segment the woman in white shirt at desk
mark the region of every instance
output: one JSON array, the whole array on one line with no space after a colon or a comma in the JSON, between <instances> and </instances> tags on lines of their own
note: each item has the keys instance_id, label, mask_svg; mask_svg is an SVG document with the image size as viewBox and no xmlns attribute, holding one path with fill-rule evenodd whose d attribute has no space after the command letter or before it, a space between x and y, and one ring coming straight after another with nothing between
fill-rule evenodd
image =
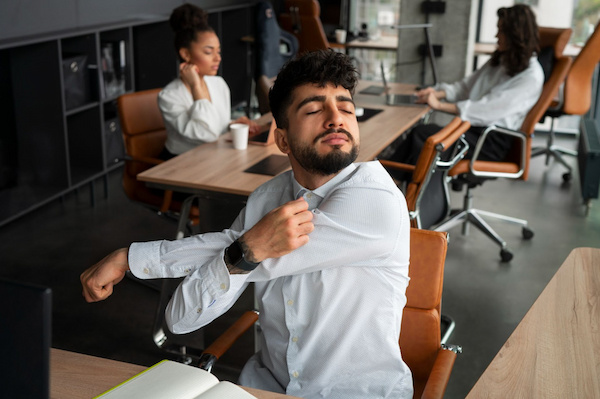
<instances>
[{"instance_id":1,"label":"woman in white shirt at desk","mask_svg":"<svg viewBox=\"0 0 600 399\"><path fill-rule=\"evenodd\" d=\"M224 79L217 74L221 60L221 50L219 38L208 24L206 11L190 4L185 4L174 9L169 21L175 35L175 47L181 62L179 77L168 84L159 94L158 103L165 122L167 133L166 147L161 156L166 159L182 153L203 143L216 141L220 135L226 132L231 121L231 99L230 90ZM258 132L258 125L246 117L242 117L233 122L250 124L250 135Z\"/></svg>"},{"instance_id":2,"label":"woman in white shirt at desk","mask_svg":"<svg viewBox=\"0 0 600 399\"><path fill-rule=\"evenodd\" d=\"M451 84L443 83L416 92L420 103L426 103L434 110L459 115L461 119L471 122L472 128L464 134L470 148L465 158L471 158L476 144L483 129L492 124L515 130L519 129L527 114L537 101L542 91L544 80L544 72L535 55L539 50L539 31L534 14L527 5L518 4L509 8L501 8L497 11L498 17L498 49L484 66L462 80ZM416 127L407 139L396 151L390 159L414 165L427 138L441 129L438 125L429 124ZM491 133L485 141L478 159L483 160L496 161L504 159L513 141L510 136Z\"/></svg>"}]
</instances>

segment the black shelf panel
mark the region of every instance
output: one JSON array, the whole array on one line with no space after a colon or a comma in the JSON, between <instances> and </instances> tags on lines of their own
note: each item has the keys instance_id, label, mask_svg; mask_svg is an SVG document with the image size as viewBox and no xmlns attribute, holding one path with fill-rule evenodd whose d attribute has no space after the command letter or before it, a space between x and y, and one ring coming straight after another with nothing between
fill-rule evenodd
<instances>
[{"instance_id":1,"label":"black shelf panel","mask_svg":"<svg viewBox=\"0 0 600 399\"><path fill-rule=\"evenodd\" d=\"M0 203L3 205L0 208L0 226L20 217L45 204L59 197L67 187L65 186L49 186L45 187L30 185L24 185L0 190Z\"/></svg>"},{"instance_id":2,"label":"black shelf panel","mask_svg":"<svg viewBox=\"0 0 600 399\"><path fill-rule=\"evenodd\" d=\"M0 41L0 116L4 124L0 132L0 215L0 226L9 222L83 185L88 184L123 165L124 151L115 100L123 93L163 87L178 76L178 61L173 45L173 36L166 16L155 15L151 18L132 19L118 23L90 26ZM212 25L221 39L223 51L223 66L220 72L230 86L233 101L244 100L249 90L251 76L249 46L240 39L253 33L254 3L228 2L205 4ZM112 58L115 75L120 80L118 86L108 87L111 76L103 70L107 54Z\"/></svg>"}]
</instances>

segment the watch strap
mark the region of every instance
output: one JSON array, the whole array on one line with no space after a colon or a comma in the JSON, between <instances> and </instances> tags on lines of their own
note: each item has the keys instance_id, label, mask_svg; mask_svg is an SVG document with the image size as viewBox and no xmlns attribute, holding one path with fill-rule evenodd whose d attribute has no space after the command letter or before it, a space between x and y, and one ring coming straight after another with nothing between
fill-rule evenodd
<instances>
[{"instance_id":1,"label":"watch strap","mask_svg":"<svg viewBox=\"0 0 600 399\"><path fill-rule=\"evenodd\" d=\"M227 256L231 265L245 271L251 271L255 269L258 265L258 263L250 262L245 259L242 246L239 240L235 240L226 250Z\"/></svg>"}]
</instances>

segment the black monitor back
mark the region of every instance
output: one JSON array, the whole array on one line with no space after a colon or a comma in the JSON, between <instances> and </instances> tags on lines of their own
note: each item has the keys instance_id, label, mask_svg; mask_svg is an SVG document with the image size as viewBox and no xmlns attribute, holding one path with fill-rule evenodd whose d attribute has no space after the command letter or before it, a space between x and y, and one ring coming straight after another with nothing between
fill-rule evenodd
<instances>
[{"instance_id":1,"label":"black monitor back","mask_svg":"<svg viewBox=\"0 0 600 399\"><path fill-rule=\"evenodd\" d=\"M50 397L50 358L51 336L52 293L50 288L22 282L0 279L0 397L13 399L24 398L37 398L46 399Z\"/></svg>"}]
</instances>

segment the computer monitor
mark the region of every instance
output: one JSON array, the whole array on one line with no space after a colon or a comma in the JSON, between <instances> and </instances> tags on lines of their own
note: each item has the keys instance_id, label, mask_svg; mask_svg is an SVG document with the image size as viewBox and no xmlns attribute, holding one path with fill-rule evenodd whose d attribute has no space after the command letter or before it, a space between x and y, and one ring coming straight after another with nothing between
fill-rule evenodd
<instances>
[{"instance_id":1,"label":"computer monitor","mask_svg":"<svg viewBox=\"0 0 600 399\"><path fill-rule=\"evenodd\" d=\"M0 279L0 397L13 398L39 398L46 399L50 397L50 358L51 336L52 293L50 288L23 282Z\"/></svg>"}]
</instances>

